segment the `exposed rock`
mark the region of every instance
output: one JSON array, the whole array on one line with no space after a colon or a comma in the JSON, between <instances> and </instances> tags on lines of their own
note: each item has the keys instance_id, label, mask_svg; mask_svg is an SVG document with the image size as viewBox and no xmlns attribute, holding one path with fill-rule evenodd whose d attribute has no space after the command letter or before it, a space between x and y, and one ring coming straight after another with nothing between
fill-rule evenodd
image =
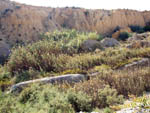
<instances>
[{"instance_id":1,"label":"exposed rock","mask_svg":"<svg viewBox=\"0 0 150 113\"><path fill-rule=\"evenodd\" d=\"M148 32L140 34L133 33L135 34L131 35L133 36L127 39L129 40L126 41L131 42L139 40L143 40L149 37L150 35L150 33Z\"/></svg>"},{"instance_id":2,"label":"exposed rock","mask_svg":"<svg viewBox=\"0 0 150 113\"><path fill-rule=\"evenodd\" d=\"M140 67L143 67L150 66L150 59L148 58L144 58L138 61L133 62L129 64L127 64L119 68L120 69L132 69Z\"/></svg>"},{"instance_id":3,"label":"exposed rock","mask_svg":"<svg viewBox=\"0 0 150 113\"><path fill-rule=\"evenodd\" d=\"M29 42L33 41L38 40L40 36L39 33L47 32L48 31L52 31L56 29L69 28L73 28L82 31L95 31L97 32L105 35L113 32L116 27L118 26L122 28L125 28L131 25L135 25L144 26L146 25L146 23L150 22L150 11L140 12L133 10L90 10L79 8L55 8L37 7L25 5L13 2L11 2L7 0L1 0L0 3L0 37L2 37L6 39L11 43L16 43L17 40L21 41L25 41Z\"/></svg>"},{"instance_id":4,"label":"exposed rock","mask_svg":"<svg viewBox=\"0 0 150 113\"><path fill-rule=\"evenodd\" d=\"M139 101L140 102L133 100L135 99L129 98L130 99L126 100L122 106L127 106L125 107L129 106L129 108L124 108L119 111L115 112L118 113L150 113L150 110L148 106L150 105L145 105L142 100L141 102ZM147 91L145 95L144 93L144 97L146 100L149 99L150 95L149 91L148 93ZM146 101L145 103L147 103Z\"/></svg>"},{"instance_id":5,"label":"exposed rock","mask_svg":"<svg viewBox=\"0 0 150 113\"><path fill-rule=\"evenodd\" d=\"M97 53L101 52L101 50L97 48L94 52Z\"/></svg>"},{"instance_id":6,"label":"exposed rock","mask_svg":"<svg viewBox=\"0 0 150 113\"><path fill-rule=\"evenodd\" d=\"M49 77L40 79L32 80L24 82L19 83L12 86L10 90L10 92L18 92L22 90L22 88L34 83L42 83L46 84L49 83L53 84L56 83L60 84L65 83L75 83L80 82L86 80L88 80L88 76L87 75L77 74L66 74L68 75L63 75L55 77Z\"/></svg>"},{"instance_id":7,"label":"exposed rock","mask_svg":"<svg viewBox=\"0 0 150 113\"><path fill-rule=\"evenodd\" d=\"M103 49L102 45L99 41L93 40L86 40L86 42L85 40L81 46L81 50L86 51L95 51L97 49Z\"/></svg>"},{"instance_id":8,"label":"exposed rock","mask_svg":"<svg viewBox=\"0 0 150 113\"><path fill-rule=\"evenodd\" d=\"M112 38L104 38L101 42L101 44L105 47L113 47L121 45L120 44L116 39Z\"/></svg>"},{"instance_id":9,"label":"exposed rock","mask_svg":"<svg viewBox=\"0 0 150 113\"><path fill-rule=\"evenodd\" d=\"M10 48L8 44L3 41L0 41L0 64L3 64L8 57L10 53Z\"/></svg>"},{"instance_id":10,"label":"exposed rock","mask_svg":"<svg viewBox=\"0 0 150 113\"><path fill-rule=\"evenodd\" d=\"M146 38L150 36L150 33L148 32L144 32L146 33L138 34L137 33L137 38Z\"/></svg>"},{"instance_id":11,"label":"exposed rock","mask_svg":"<svg viewBox=\"0 0 150 113\"><path fill-rule=\"evenodd\" d=\"M130 37L126 40L129 42L131 42L139 40L143 40L145 38L143 37L139 37L141 38L137 37L137 34L135 32L133 35L132 33L132 37Z\"/></svg>"},{"instance_id":12,"label":"exposed rock","mask_svg":"<svg viewBox=\"0 0 150 113\"><path fill-rule=\"evenodd\" d=\"M150 41L141 40L140 42L140 40L138 41L131 42L131 44L127 45L127 48L131 48L129 49L134 48L139 48L146 47L150 47Z\"/></svg>"}]
</instances>

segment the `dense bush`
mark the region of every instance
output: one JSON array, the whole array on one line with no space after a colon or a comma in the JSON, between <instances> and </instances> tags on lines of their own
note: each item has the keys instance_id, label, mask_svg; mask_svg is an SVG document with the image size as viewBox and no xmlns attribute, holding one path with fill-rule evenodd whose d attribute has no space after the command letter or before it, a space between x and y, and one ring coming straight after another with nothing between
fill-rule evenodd
<instances>
[{"instance_id":1,"label":"dense bush","mask_svg":"<svg viewBox=\"0 0 150 113\"><path fill-rule=\"evenodd\" d=\"M129 26L133 32L142 33L149 31L150 31L150 26L148 25L147 25L143 27L139 26Z\"/></svg>"},{"instance_id":2,"label":"dense bush","mask_svg":"<svg viewBox=\"0 0 150 113\"><path fill-rule=\"evenodd\" d=\"M56 31L52 33L48 33L44 34L42 39L35 43L21 47L21 46L16 49L13 49L12 54L9 59L8 63L0 67L0 87L3 91L12 84L27 80L41 78L41 77L66 74L85 73L90 75L91 72L100 72L99 76L95 78L90 77L90 80L76 84L63 86L59 87L49 85L36 85L25 89L20 94L16 95L12 94L8 94L0 92L0 113L20 113L25 111L28 113L65 113L63 112L72 113L82 111L90 112L95 109L100 109L101 108L108 107L115 104L119 104L123 102L123 98L119 94L126 96L129 94L141 95L144 91L150 91L150 71L149 67L140 69L135 67L134 70L127 70L113 71L127 64L139 60L144 57L150 57L150 48L128 49L123 47L109 48L105 49L105 51L91 52L79 52L80 45L86 40L90 39L99 40L103 39L100 34L99 36L95 33L82 33L74 30L64 31L62 32ZM126 40L125 36L130 34L123 33L120 40ZM110 112L110 109L106 109L106 111Z\"/></svg>"},{"instance_id":3,"label":"dense bush","mask_svg":"<svg viewBox=\"0 0 150 113\"><path fill-rule=\"evenodd\" d=\"M86 93L91 96L93 101L93 105L99 107L104 107L108 106L108 103L103 101L107 99L102 99L101 102L97 99L99 98L98 95L99 90L101 90L100 92L103 94L102 92L105 91L104 89L106 88L106 91L113 90L114 87L116 89L116 93L121 94L127 97L132 94L135 95L139 96L139 95L143 94L144 91L150 91L150 84L149 86L150 78L150 68L148 67L146 68L134 68L134 70L128 70L112 71L108 73L102 73L102 72L95 78L85 82L76 84L74 87L76 91L82 91ZM113 97L112 99L113 103L115 103L114 99L116 100L120 98ZM110 88L104 86L108 84L110 86L112 87ZM117 102L122 102L118 100ZM108 93L107 96L109 95ZM110 103L109 105L111 105Z\"/></svg>"},{"instance_id":4,"label":"dense bush","mask_svg":"<svg viewBox=\"0 0 150 113\"><path fill-rule=\"evenodd\" d=\"M83 42L89 39L96 40L101 40L103 38L102 35L98 34L95 32L88 32L90 33L85 32L81 32L74 30L65 30L61 31L56 31L49 33L51 32L46 33L41 35L43 41L44 40L46 39L49 42L56 42L55 44L57 45L63 50L68 53L71 53L69 52L73 53L78 52L80 47Z\"/></svg>"},{"instance_id":5,"label":"dense bush","mask_svg":"<svg viewBox=\"0 0 150 113\"><path fill-rule=\"evenodd\" d=\"M107 74L101 74L99 79L102 80L103 80L111 86L115 88L118 92L120 94L124 94L122 95L128 96L128 94L140 95L145 91L149 91L150 89L150 84L149 86L150 78L150 71L149 67L147 68L141 68L143 69L136 68L133 70L124 70L111 73L106 75Z\"/></svg>"},{"instance_id":6,"label":"dense bush","mask_svg":"<svg viewBox=\"0 0 150 113\"><path fill-rule=\"evenodd\" d=\"M150 31L150 26L146 25L148 26L146 26L143 28L145 32Z\"/></svg>"},{"instance_id":7,"label":"dense bush","mask_svg":"<svg viewBox=\"0 0 150 113\"><path fill-rule=\"evenodd\" d=\"M29 70L31 68L41 71L41 70L48 71L53 71L57 72L58 70L58 69L62 70L66 62L66 59L69 59L69 56L65 54L61 54L62 52L60 48L55 46L53 44L46 41L40 41L40 42L24 47L19 47L18 49L14 50L12 54L8 63L9 70L10 72L14 72L17 71L17 72Z\"/></svg>"},{"instance_id":8,"label":"dense bush","mask_svg":"<svg viewBox=\"0 0 150 113\"><path fill-rule=\"evenodd\" d=\"M96 105L102 107L102 108L108 106L116 104L120 104L123 103L123 96L119 95L121 96L118 96L116 89L110 88L109 86L105 86L105 88L103 89L99 89L98 92L98 97L96 101L97 101Z\"/></svg>"},{"instance_id":9,"label":"dense bush","mask_svg":"<svg viewBox=\"0 0 150 113\"><path fill-rule=\"evenodd\" d=\"M27 113L62 113L66 112L69 113L73 113L81 111L90 112L94 110L96 108L102 108L106 106L115 105L119 104L123 102L122 96L118 96L116 90L109 87L104 84L96 84L95 80L92 80L90 85L88 82L82 83L77 84L74 88L69 88L68 90L64 90L61 88L56 87L58 86L46 85L39 85L35 84L30 87L26 88L19 94L8 94L0 92L0 113L7 113L9 112L14 113L18 112L21 113L25 111ZM98 83L104 83L99 81ZM93 87L96 85L98 87Z\"/></svg>"},{"instance_id":10,"label":"dense bush","mask_svg":"<svg viewBox=\"0 0 150 113\"><path fill-rule=\"evenodd\" d=\"M52 33L48 33L44 34L41 40L41 41L22 47L18 47L17 49L14 49L8 63L7 62L8 70L8 71L12 73L13 75L15 74L21 76L20 73L29 73L28 71L31 69L35 71L52 72L61 72L65 70L68 70L68 68L66 68L67 63L73 56L73 54L77 53L80 47L80 43L81 45L85 40L90 39L96 40L100 40L101 36L96 34L97 33L81 33L77 31L73 30L67 30L60 32L61 31L56 31ZM30 77L29 78L30 74L27 74L28 77L24 78L21 77L22 80L27 80L26 78L30 79L35 78L39 78L37 77Z\"/></svg>"},{"instance_id":11,"label":"dense bush","mask_svg":"<svg viewBox=\"0 0 150 113\"><path fill-rule=\"evenodd\" d=\"M102 108L117 104L121 104L123 101L123 96L119 95L121 96L118 96L117 91L115 89L108 87L110 86L105 85L105 82L102 81L96 78L97 79L92 79L88 81L86 81L82 83L76 84L74 87L75 90L78 91L82 91L86 93L87 94L92 97L92 105L93 107Z\"/></svg>"},{"instance_id":12,"label":"dense bush","mask_svg":"<svg viewBox=\"0 0 150 113\"><path fill-rule=\"evenodd\" d=\"M97 38L98 41L100 41L104 39L104 35L103 37L100 33Z\"/></svg>"},{"instance_id":13,"label":"dense bush","mask_svg":"<svg viewBox=\"0 0 150 113\"><path fill-rule=\"evenodd\" d=\"M9 113L7 112L16 113L20 113L24 112L29 113L67 113L73 113L81 111L85 111L89 112L92 111L91 102L91 98L84 93L80 92L78 92L78 93L71 90L66 91L68 92L63 92L59 89L56 87L49 85L39 86L41 85L32 85L34 86L25 89L17 96L11 94L5 94L4 97L1 93L0 98L2 98L0 101L0 113Z\"/></svg>"},{"instance_id":14,"label":"dense bush","mask_svg":"<svg viewBox=\"0 0 150 113\"><path fill-rule=\"evenodd\" d=\"M134 25L136 26L132 25L130 26L129 26L133 32L141 33L145 32L144 31L143 27L136 25L138 26Z\"/></svg>"},{"instance_id":15,"label":"dense bush","mask_svg":"<svg viewBox=\"0 0 150 113\"><path fill-rule=\"evenodd\" d=\"M6 89L13 84L12 83L11 80L10 82L11 76L10 71L9 73L6 66L1 67L3 66L0 66L0 90L4 91Z\"/></svg>"},{"instance_id":16,"label":"dense bush","mask_svg":"<svg viewBox=\"0 0 150 113\"><path fill-rule=\"evenodd\" d=\"M92 111L92 108L91 97L81 92L76 93L71 91L72 90L70 90L67 96L69 97L67 97L70 104L71 104L75 111L79 112L82 111Z\"/></svg>"},{"instance_id":17,"label":"dense bush","mask_svg":"<svg viewBox=\"0 0 150 113\"><path fill-rule=\"evenodd\" d=\"M117 66L120 66L120 63L127 64L125 63L129 63L128 60L133 58L140 57L149 57L150 48L131 49L127 49L125 48L114 50L116 49L109 48L111 49L108 49L103 52L99 52L94 54L92 53L86 53L78 55L74 55L74 57L72 57L69 61L66 66L68 68L78 68L86 70L90 68L104 64L108 65L109 66L114 69L119 67Z\"/></svg>"},{"instance_id":18,"label":"dense bush","mask_svg":"<svg viewBox=\"0 0 150 113\"><path fill-rule=\"evenodd\" d=\"M44 75L48 74L42 71L35 70L31 68L28 70L24 71L20 73L15 73L15 75L14 82L17 83L21 81L24 81L36 79L46 76Z\"/></svg>"},{"instance_id":19,"label":"dense bush","mask_svg":"<svg viewBox=\"0 0 150 113\"><path fill-rule=\"evenodd\" d=\"M127 32L121 32L119 35L118 39L122 40L123 41L127 40L130 36L131 35Z\"/></svg>"},{"instance_id":20,"label":"dense bush","mask_svg":"<svg viewBox=\"0 0 150 113\"><path fill-rule=\"evenodd\" d=\"M68 73L64 71L70 70L74 70L78 69L84 71L94 67L97 66L104 64L109 66L110 68L115 69L130 62L129 58L130 59L138 57L150 57L149 52L150 54L150 48L130 49L123 48L121 49L118 48L114 49L111 48L104 51L103 52L85 53L71 55L58 53L55 51L60 51L55 48L51 49L49 46L43 47L39 45L37 46L39 47L32 48L32 45L27 48L21 48L14 50L7 64L8 72L12 73L12 77L16 76L16 74L18 78L17 82L32 79L43 77L45 75L40 76L40 74L31 74L34 73L33 71L42 73L53 73L51 72L58 73L63 73L61 72ZM22 73L28 73L26 78L20 76L25 75ZM31 70L33 70L32 71L28 71ZM79 72L82 73L81 71Z\"/></svg>"}]
</instances>

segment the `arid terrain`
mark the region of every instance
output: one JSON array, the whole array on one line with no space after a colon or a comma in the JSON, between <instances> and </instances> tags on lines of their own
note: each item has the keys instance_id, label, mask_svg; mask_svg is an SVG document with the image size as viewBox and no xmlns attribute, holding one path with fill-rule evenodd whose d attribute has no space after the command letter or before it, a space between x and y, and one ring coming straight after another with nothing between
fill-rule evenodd
<instances>
[{"instance_id":1,"label":"arid terrain","mask_svg":"<svg viewBox=\"0 0 150 113\"><path fill-rule=\"evenodd\" d=\"M114 10L91 10L79 8L71 7L73 8L52 8L38 7L20 4L19 3L11 2L7 0L1 0L0 3L0 37L10 42L10 41L14 43L24 41L31 41L38 40L40 33L44 33L49 31L53 31L53 30L66 28L70 29L74 29L82 31L86 31L97 32L101 34L110 35L114 31L117 26L125 28L131 25L135 25L144 26L150 23L150 13L149 11L145 11L141 12L134 10L126 10L128 9L120 10L122 9Z\"/></svg>"},{"instance_id":2,"label":"arid terrain","mask_svg":"<svg viewBox=\"0 0 150 113\"><path fill-rule=\"evenodd\" d=\"M0 113L73 113L80 112L113 113L150 113L150 42L150 11L139 11L126 9L108 10L99 9L95 10L85 9L76 7L54 8L32 6L9 1L10 0L0 0Z\"/></svg>"}]
</instances>

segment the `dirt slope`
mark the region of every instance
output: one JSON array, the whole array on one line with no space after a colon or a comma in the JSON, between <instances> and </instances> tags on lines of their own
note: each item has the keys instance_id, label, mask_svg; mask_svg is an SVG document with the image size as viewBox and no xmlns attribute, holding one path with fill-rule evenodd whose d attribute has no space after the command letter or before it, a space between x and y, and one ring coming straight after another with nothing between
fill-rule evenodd
<instances>
[{"instance_id":1,"label":"dirt slope","mask_svg":"<svg viewBox=\"0 0 150 113\"><path fill-rule=\"evenodd\" d=\"M78 8L50 8L38 7L30 6L13 2L11 2L8 0L0 0L0 38L12 43L26 41L33 41L38 39L39 37L39 33L50 31L57 29L68 28L72 28L83 31L95 31L102 34L108 34L112 32L117 26L126 27L130 25L138 25L143 26L148 23L150 22L150 12L146 11L144 12L140 12L133 10L90 10Z\"/></svg>"}]
</instances>

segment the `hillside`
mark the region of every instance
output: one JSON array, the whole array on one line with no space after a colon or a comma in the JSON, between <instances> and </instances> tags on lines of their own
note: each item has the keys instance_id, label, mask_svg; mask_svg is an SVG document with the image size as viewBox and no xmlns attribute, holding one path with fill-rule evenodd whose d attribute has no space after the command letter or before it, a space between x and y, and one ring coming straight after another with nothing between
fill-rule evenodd
<instances>
[{"instance_id":1,"label":"hillside","mask_svg":"<svg viewBox=\"0 0 150 113\"><path fill-rule=\"evenodd\" d=\"M145 111L143 113L149 113L150 109L150 101L149 96L142 95L146 92L150 91L150 41L150 32L138 33L134 32L130 33L129 37L123 37L127 34L122 35L117 40L113 38L107 38L101 39L99 35L94 32L89 32L87 33L74 30L65 30L63 31L56 31L47 33L43 35L43 39L34 43L14 48L8 60L4 65L0 66L0 113L7 113L9 112L14 113L18 112L33 113L74 113L82 111L86 112L90 112L94 111L100 113L128 113L131 111L137 113L140 111ZM124 104L124 100L128 99L133 99L129 102ZM141 96L143 97L136 97Z\"/></svg>"},{"instance_id":2,"label":"hillside","mask_svg":"<svg viewBox=\"0 0 150 113\"><path fill-rule=\"evenodd\" d=\"M37 40L39 38L39 34L44 32L51 31L56 29L60 29L65 28L74 29L72 28L82 31L95 31L101 34L111 34L117 26L124 27L126 27L130 25L137 25L144 26L150 22L150 13L149 11L141 12L133 10L92 10L77 8L71 7L73 8L55 8L37 7L11 2L8 0L0 0L0 37L11 43Z\"/></svg>"},{"instance_id":3,"label":"hillside","mask_svg":"<svg viewBox=\"0 0 150 113\"><path fill-rule=\"evenodd\" d=\"M0 113L75 113L83 111L83 112L110 113L150 113L150 32L150 11L141 12L133 10L93 10L71 7L73 8L55 8L37 7L11 2L8 0L0 0Z\"/></svg>"}]
</instances>

